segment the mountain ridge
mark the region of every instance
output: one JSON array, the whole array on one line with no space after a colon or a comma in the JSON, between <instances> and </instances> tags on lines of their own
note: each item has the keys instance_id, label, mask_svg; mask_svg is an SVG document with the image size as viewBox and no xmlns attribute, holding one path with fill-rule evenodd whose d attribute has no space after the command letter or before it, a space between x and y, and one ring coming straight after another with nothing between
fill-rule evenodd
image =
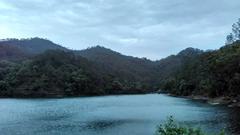
<instances>
[{"instance_id":1,"label":"mountain ridge","mask_svg":"<svg viewBox=\"0 0 240 135\"><path fill-rule=\"evenodd\" d=\"M18 59L19 62L14 65L16 66L4 66L8 64L5 62L2 63L3 67L0 71L0 78L3 78L0 82L0 88L4 90L0 94L1 96L6 97L10 96L17 97L60 97L69 96L92 95L121 94L148 93L158 89L158 85L162 83L163 80L176 72L186 60L195 55L195 51L198 53L197 49L188 49L184 51L184 55L174 55L159 61L152 61L147 59L124 55L120 53L101 46L96 46L81 50L73 50L63 47L45 39L37 38L31 38L29 39L18 40L14 39L0 42L0 48L5 47L16 48L14 49L6 49L0 50L0 54L5 55L13 59L3 59L6 57L1 57L1 60L15 60L22 57L22 59Z\"/></svg>"},{"instance_id":2,"label":"mountain ridge","mask_svg":"<svg viewBox=\"0 0 240 135\"><path fill-rule=\"evenodd\" d=\"M0 46L7 45L9 45L17 48L22 51L22 52L27 53L34 55L42 53L47 50L53 49L57 49L67 51L72 51L77 54L80 54L84 56L86 54L84 51L88 52L94 50L99 50L97 51L101 52L101 50L105 52L109 52L113 54L115 53L116 54L129 57L135 58L142 59L154 62L155 61L159 61L165 58L162 58L158 60L151 60L145 57L140 58L140 57L131 56L119 53L119 52L113 50L100 45L98 45L86 48L86 49L77 50L73 49L69 49L61 45L55 43L50 40L44 38L34 37L32 38L25 38L19 39L15 38L3 39L0 40ZM178 52L180 53L185 50L191 48L192 50L196 50L203 51L201 50L196 48L192 48L190 47ZM180 54L175 54L178 55Z\"/></svg>"}]
</instances>

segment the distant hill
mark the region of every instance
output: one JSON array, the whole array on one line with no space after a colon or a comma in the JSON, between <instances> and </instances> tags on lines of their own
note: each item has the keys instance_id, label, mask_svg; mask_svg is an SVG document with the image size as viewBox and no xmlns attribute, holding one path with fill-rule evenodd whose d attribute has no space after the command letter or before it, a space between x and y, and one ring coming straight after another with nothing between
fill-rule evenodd
<instances>
[{"instance_id":1,"label":"distant hill","mask_svg":"<svg viewBox=\"0 0 240 135\"><path fill-rule=\"evenodd\" d=\"M187 48L181 51L176 55L172 55L157 61L156 61L158 72L158 83L163 83L170 77L180 71L187 62L191 61L200 55L204 53L205 52L199 49L191 48Z\"/></svg>"},{"instance_id":2,"label":"distant hill","mask_svg":"<svg viewBox=\"0 0 240 135\"><path fill-rule=\"evenodd\" d=\"M14 48L18 48L21 52L23 52L27 54L39 54L45 52L47 50L52 50L50 49L56 50L54 49L64 50L68 50L68 49L52 42L53 41L49 41L49 40L36 37L35 38L23 39L8 39L0 41L0 46L6 46L6 45L10 46Z\"/></svg>"},{"instance_id":3,"label":"distant hill","mask_svg":"<svg viewBox=\"0 0 240 135\"><path fill-rule=\"evenodd\" d=\"M179 54L170 56L164 59L157 61L152 61L145 58L140 58L124 55L110 49L101 46L97 46L82 50L71 50L56 44L48 40L39 38L32 38L28 39L11 39L0 41L0 60L4 60L0 72L0 77L4 80L0 82L0 88L5 91L0 92L0 96L29 97L43 97L92 95L119 94L144 93L151 92L158 89L161 85L165 83L165 80L181 69L183 64L202 53L202 51L197 49L188 48L180 52ZM20 63L12 64L14 60L20 60ZM10 59L10 63L6 62Z\"/></svg>"},{"instance_id":4,"label":"distant hill","mask_svg":"<svg viewBox=\"0 0 240 135\"><path fill-rule=\"evenodd\" d=\"M231 97L235 97L239 96L240 82L240 41L236 41L231 44L224 46L217 50L205 52L196 57L194 57L190 60L185 63L180 70L171 76L166 79L165 83L162 88L168 92L178 95L202 95L212 97L226 96Z\"/></svg>"},{"instance_id":5,"label":"distant hill","mask_svg":"<svg viewBox=\"0 0 240 135\"><path fill-rule=\"evenodd\" d=\"M148 81L150 83L153 81L152 78L156 73L157 70L154 62L147 59L140 58L129 56L123 55L117 52L111 50L104 47L98 46L94 47L92 47L84 50L78 51L77 54L88 59L89 60L99 64L103 66L102 67L106 69L106 72L111 72L116 75L120 74L121 76L125 76L134 80Z\"/></svg>"},{"instance_id":6,"label":"distant hill","mask_svg":"<svg viewBox=\"0 0 240 135\"><path fill-rule=\"evenodd\" d=\"M0 45L0 60L21 60L28 57L29 55L17 47L16 46L12 46L3 44L4 45Z\"/></svg>"},{"instance_id":7,"label":"distant hill","mask_svg":"<svg viewBox=\"0 0 240 135\"><path fill-rule=\"evenodd\" d=\"M186 56L187 57L193 57L197 55L201 54L205 51L195 48L190 47L188 48L187 48L181 51L177 54L178 56L182 57Z\"/></svg>"},{"instance_id":8,"label":"distant hill","mask_svg":"<svg viewBox=\"0 0 240 135\"><path fill-rule=\"evenodd\" d=\"M130 71L133 73L138 71L139 76L143 76L143 74L156 74L155 71L160 69L163 73L164 71L169 70L175 71L184 60L186 56L193 56L203 52L200 50L192 48L188 48L182 51L177 55L173 55L158 61L152 61L145 58L140 58L129 56L124 55L110 49L100 46L91 47L87 49L81 50L70 50L66 48L52 42L46 39L38 38L30 38L28 39L7 39L0 42L0 51L1 59L5 59L12 58L10 59L19 58L24 58L28 56L32 56L43 53L47 50L54 50L73 51L77 55L84 57L89 60L99 64L103 66L108 71L110 70L114 72L118 72L122 70L121 72L125 74L131 74ZM125 70L127 66L127 72Z\"/></svg>"}]
</instances>

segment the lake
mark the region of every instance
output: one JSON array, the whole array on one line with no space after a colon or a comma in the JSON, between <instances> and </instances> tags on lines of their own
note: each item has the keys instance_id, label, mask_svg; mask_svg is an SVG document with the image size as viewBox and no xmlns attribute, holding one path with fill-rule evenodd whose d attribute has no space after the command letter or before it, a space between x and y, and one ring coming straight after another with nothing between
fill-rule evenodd
<instances>
[{"instance_id":1,"label":"lake","mask_svg":"<svg viewBox=\"0 0 240 135\"><path fill-rule=\"evenodd\" d=\"M172 115L178 121L190 125L203 128L206 131L215 132L225 128L231 133L239 134L240 125L239 124L240 119L239 110L220 106L212 106L203 102L180 98L172 97L160 94L149 94L145 95L133 95L111 96L89 97L54 99L0 99L0 134L3 135L153 135L156 129L156 126L165 121L168 116Z\"/></svg>"}]
</instances>

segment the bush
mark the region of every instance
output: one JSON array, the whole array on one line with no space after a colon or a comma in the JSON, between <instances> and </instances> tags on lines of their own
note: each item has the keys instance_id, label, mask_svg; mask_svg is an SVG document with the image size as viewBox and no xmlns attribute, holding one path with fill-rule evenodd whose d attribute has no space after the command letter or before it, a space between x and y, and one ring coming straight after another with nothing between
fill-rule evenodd
<instances>
[{"instance_id":1,"label":"bush","mask_svg":"<svg viewBox=\"0 0 240 135\"><path fill-rule=\"evenodd\" d=\"M183 126L179 124L175 121L174 120L172 116L170 116L167 120L165 124L161 125L157 128L156 135L207 135L209 134L205 134L200 128L196 129L191 127ZM218 135L224 135L224 132L222 132Z\"/></svg>"}]
</instances>

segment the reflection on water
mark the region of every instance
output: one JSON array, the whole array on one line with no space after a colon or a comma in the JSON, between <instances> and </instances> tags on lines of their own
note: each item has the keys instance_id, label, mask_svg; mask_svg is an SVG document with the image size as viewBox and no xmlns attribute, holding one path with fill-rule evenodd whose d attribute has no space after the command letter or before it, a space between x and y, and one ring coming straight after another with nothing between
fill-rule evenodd
<instances>
[{"instance_id":1,"label":"reflection on water","mask_svg":"<svg viewBox=\"0 0 240 135\"><path fill-rule=\"evenodd\" d=\"M85 129L88 128L86 129L99 130L103 130L108 128L112 128L119 125L126 123L128 121L118 120L102 120L98 121L92 121L86 124L87 125L81 128Z\"/></svg>"},{"instance_id":2,"label":"reflection on water","mask_svg":"<svg viewBox=\"0 0 240 135\"><path fill-rule=\"evenodd\" d=\"M240 109L238 108L231 108L230 110L229 108L227 112L228 116L228 120L227 120L229 123L227 128L233 133L236 133L234 134L239 135L240 133Z\"/></svg>"},{"instance_id":3,"label":"reflection on water","mask_svg":"<svg viewBox=\"0 0 240 135\"><path fill-rule=\"evenodd\" d=\"M153 135L156 129L156 126L160 124L165 120L167 116L173 115L180 122L191 126L200 127L209 132L215 132L221 129L226 128L228 132L231 132L236 134L240 134L239 130L240 124L239 122L240 118L239 114L240 110L218 106L211 106L205 103L186 99L171 97L164 95L150 94L148 95L137 95L115 96L92 97L86 98L47 99L29 99L25 100L21 99L0 99L0 133L4 135L10 135L14 134L23 135L70 135L122 135L126 134L137 135Z\"/></svg>"}]
</instances>

